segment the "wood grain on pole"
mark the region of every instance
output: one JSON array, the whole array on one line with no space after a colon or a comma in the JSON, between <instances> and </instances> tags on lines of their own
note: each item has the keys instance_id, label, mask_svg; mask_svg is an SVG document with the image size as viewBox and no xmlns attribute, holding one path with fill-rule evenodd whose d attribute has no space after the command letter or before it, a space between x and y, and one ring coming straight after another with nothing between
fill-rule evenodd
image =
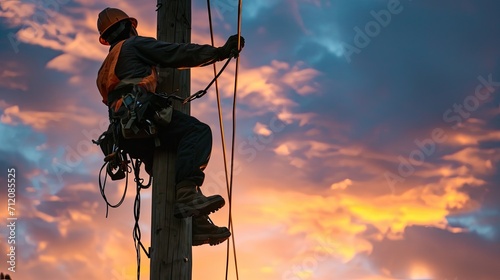
<instances>
[{"instance_id":1,"label":"wood grain on pole","mask_svg":"<svg viewBox=\"0 0 500 280\"><path fill-rule=\"evenodd\" d=\"M192 227L191 218L181 219L173 217L175 198L175 165L176 151L166 143L162 143L163 147L157 149L154 156L151 239L151 265L150 280L185 280L192 279L192 238L191 233ZM157 34L158 40L179 43L189 43L191 39L191 0L160 0L157 19ZM159 69L159 84L157 92L175 93L184 97L190 96L190 70ZM188 114L190 113L189 105L181 106L177 104L176 109Z\"/></svg>"}]
</instances>

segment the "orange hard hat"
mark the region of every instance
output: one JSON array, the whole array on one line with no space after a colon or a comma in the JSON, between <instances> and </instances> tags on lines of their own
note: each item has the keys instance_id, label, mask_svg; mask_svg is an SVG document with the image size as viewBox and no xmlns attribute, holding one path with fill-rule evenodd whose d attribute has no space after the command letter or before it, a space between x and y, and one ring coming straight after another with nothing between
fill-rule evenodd
<instances>
[{"instance_id":1,"label":"orange hard hat","mask_svg":"<svg viewBox=\"0 0 500 280\"><path fill-rule=\"evenodd\" d=\"M126 20L130 20L134 28L137 28L138 23L136 19L128 16L126 13L119 9L113 8L108 7L99 13L97 23L97 27L100 35L99 42L104 45L110 45L102 36L109 28L121 21Z\"/></svg>"}]
</instances>

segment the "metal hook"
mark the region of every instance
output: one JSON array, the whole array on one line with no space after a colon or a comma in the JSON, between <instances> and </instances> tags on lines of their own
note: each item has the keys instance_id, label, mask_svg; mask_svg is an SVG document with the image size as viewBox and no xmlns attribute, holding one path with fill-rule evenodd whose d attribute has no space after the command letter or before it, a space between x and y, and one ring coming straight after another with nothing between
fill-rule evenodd
<instances>
[{"instance_id":1,"label":"metal hook","mask_svg":"<svg viewBox=\"0 0 500 280\"><path fill-rule=\"evenodd\" d=\"M161 7L162 9L163 3L159 2L158 2L156 5L156 11L155 9L156 13Z\"/></svg>"}]
</instances>

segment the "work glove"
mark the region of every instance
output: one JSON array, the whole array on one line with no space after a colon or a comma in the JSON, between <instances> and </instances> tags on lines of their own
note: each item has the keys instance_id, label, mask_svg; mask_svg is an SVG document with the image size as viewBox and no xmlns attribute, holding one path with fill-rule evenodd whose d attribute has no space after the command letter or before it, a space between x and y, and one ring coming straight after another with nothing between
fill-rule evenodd
<instances>
[{"instance_id":1,"label":"work glove","mask_svg":"<svg viewBox=\"0 0 500 280\"><path fill-rule=\"evenodd\" d=\"M223 60L228 58L231 57L237 57L239 53L243 48L245 44L245 40L242 35L241 37L240 44L241 48L242 49L238 50L238 35L233 35L228 38L226 42L223 46L218 48L218 55L219 60Z\"/></svg>"}]
</instances>

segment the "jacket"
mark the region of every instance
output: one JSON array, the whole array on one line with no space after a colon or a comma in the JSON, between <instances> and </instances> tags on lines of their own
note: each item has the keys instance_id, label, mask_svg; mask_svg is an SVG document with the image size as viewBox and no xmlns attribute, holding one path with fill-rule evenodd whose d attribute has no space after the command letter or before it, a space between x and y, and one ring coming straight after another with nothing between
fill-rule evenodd
<instances>
[{"instance_id":1,"label":"jacket","mask_svg":"<svg viewBox=\"0 0 500 280\"><path fill-rule=\"evenodd\" d=\"M186 68L197 67L208 65L218 61L220 56L218 48L209 45L187 44L169 43L157 40L149 37L134 36L114 44L110 47L110 51L99 70L97 80L97 86L102 97L102 102L107 105L115 100L108 100L109 94L122 88L131 88L134 84L138 84L150 92L156 91L157 80L156 67Z\"/></svg>"}]
</instances>

